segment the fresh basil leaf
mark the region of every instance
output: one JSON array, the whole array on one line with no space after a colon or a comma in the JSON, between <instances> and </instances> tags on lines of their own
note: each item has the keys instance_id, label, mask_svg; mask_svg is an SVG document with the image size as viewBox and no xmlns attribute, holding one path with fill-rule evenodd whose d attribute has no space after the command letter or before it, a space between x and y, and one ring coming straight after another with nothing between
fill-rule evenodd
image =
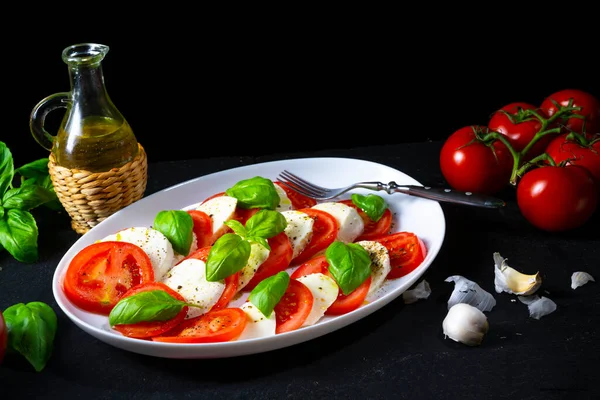
<instances>
[{"instance_id":1,"label":"fresh basil leaf","mask_svg":"<svg viewBox=\"0 0 600 400\"><path fill-rule=\"evenodd\" d=\"M42 302L31 302L26 304L22 303L16 304L7 308L3 313L4 318L8 329L8 347L16 351L25 357L34 368L39 372L44 369L52 353L57 327L57 317L53 309L48 305Z\"/></svg>"},{"instance_id":2,"label":"fresh basil leaf","mask_svg":"<svg viewBox=\"0 0 600 400\"><path fill-rule=\"evenodd\" d=\"M267 239L260 237L256 237L250 236L245 239L248 240L250 242L258 243L260 245L270 251L271 249Z\"/></svg>"},{"instance_id":3,"label":"fresh basil leaf","mask_svg":"<svg viewBox=\"0 0 600 400\"><path fill-rule=\"evenodd\" d=\"M388 207L388 206L384 199L380 196L372 194L365 195L354 193L351 197L353 203L365 212L369 218L375 222L379 221Z\"/></svg>"},{"instance_id":4,"label":"fresh basil leaf","mask_svg":"<svg viewBox=\"0 0 600 400\"><path fill-rule=\"evenodd\" d=\"M369 253L359 244L351 243L346 244L339 241L334 241L327 249L325 253L326 259L329 264L329 271L338 284L345 295L349 295L369 277L371 273L371 261Z\"/></svg>"},{"instance_id":5,"label":"fresh basil leaf","mask_svg":"<svg viewBox=\"0 0 600 400\"><path fill-rule=\"evenodd\" d=\"M279 203L280 199L279 195L274 186L274 184L271 180L258 176L237 182L234 186L226 190L226 194L229 196L234 197L238 200L238 206L244 209L259 208L264 209L275 210Z\"/></svg>"},{"instance_id":6,"label":"fresh basil leaf","mask_svg":"<svg viewBox=\"0 0 600 400\"><path fill-rule=\"evenodd\" d=\"M175 317L188 303L176 299L163 290L151 290L141 292L121 299L110 312L109 317L109 322L111 326L123 324L133 324L146 321L166 321Z\"/></svg>"},{"instance_id":7,"label":"fresh basil leaf","mask_svg":"<svg viewBox=\"0 0 600 400\"><path fill-rule=\"evenodd\" d=\"M227 220L229 221L225 221L225 224L232 229L234 233L244 238L247 236L247 231L246 229L239 221L235 220Z\"/></svg>"},{"instance_id":8,"label":"fresh basil leaf","mask_svg":"<svg viewBox=\"0 0 600 400\"><path fill-rule=\"evenodd\" d=\"M37 244L38 234L38 228L35 219L29 211L16 209L7 209L0 221L0 245L4 247L13 257L19 261L29 263L34 262L38 260L38 248Z\"/></svg>"},{"instance_id":9,"label":"fresh basil leaf","mask_svg":"<svg viewBox=\"0 0 600 400\"><path fill-rule=\"evenodd\" d=\"M11 186L14 175L14 165L13 158L12 154L4 142L0 141L0 198Z\"/></svg>"},{"instance_id":10,"label":"fresh basil leaf","mask_svg":"<svg viewBox=\"0 0 600 400\"><path fill-rule=\"evenodd\" d=\"M226 233L217 240L212 246L207 258L206 267L206 280L213 282L222 280L231 275L241 270L247 264L251 251L251 247L250 243L242 238L238 235L233 233Z\"/></svg>"},{"instance_id":11,"label":"fresh basil leaf","mask_svg":"<svg viewBox=\"0 0 600 400\"><path fill-rule=\"evenodd\" d=\"M11 208L23 210L30 210L56 198L56 195L47 189L37 185L26 185L18 188L10 189L6 192L2 198L2 202L5 208Z\"/></svg>"},{"instance_id":12,"label":"fresh basil leaf","mask_svg":"<svg viewBox=\"0 0 600 400\"><path fill-rule=\"evenodd\" d=\"M164 210L157 213L153 223L153 228L159 231L165 235L171 243L175 251L181 255L187 256L189 253L193 239L193 218L188 212L181 210Z\"/></svg>"},{"instance_id":13,"label":"fresh basil leaf","mask_svg":"<svg viewBox=\"0 0 600 400\"><path fill-rule=\"evenodd\" d=\"M248 301L258 308L267 318L270 316L274 308L284 295L289 285L290 277L286 271L282 271L267 278L266 278L257 284L248 297Z\"/></svg>"},{"instance_id":14,"label":"fresh basil leaf","mask_svg":"<svg viewBox=\"0 0 600 400\"><path fill-rule=\"evenodd\" d=\"M246 223L246 228L248 231L248 236L265 238L267 239L273 237L282 232L283 232L287 225L287 221L283 215L277 211L263 209L259 211L251 217L250 217Z\"/></svg>"},{"instance_id":15,"label":"fresh basil leaf","mask_svg":"<svg viewBox=\"0 0 600 400\"><path fill-rule=\"evenodd\" d=\"M43 177L49 176L49 170L48 166L49 160L48 158L41 158L15 169L15 174L18 174L26 178L38 178L38 182L45 178Z\"/></svg>"}]
</instances>

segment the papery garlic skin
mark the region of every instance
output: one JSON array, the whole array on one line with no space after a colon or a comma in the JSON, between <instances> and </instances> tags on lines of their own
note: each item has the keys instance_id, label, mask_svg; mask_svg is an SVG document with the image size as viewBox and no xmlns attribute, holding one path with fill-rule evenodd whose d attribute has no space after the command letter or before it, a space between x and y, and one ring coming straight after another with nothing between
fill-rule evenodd
<instances>
[{"instance_id":1,"label":"papery garlic skin","mask_svg":"<svg viewBox=\"0 0 600 400\"><path fill-rule=\"evenodd\" d=\"M421 282L413 288L415 289L407 290L402 294L403 298L405 304L411 304L416 302L421 299L427 299L431 293L431 289L429 284L426 280L422 280Z\"/></svg>"},{"instance_id":2,"label":"papery garlic skin","mask_svg":"<svg viewBox=\"0 0 600 400\"><path fill-rule=\"evenodd\" d=\"M527 305L529 310L530 316L531 317L538 320L542 317L549 314L553 312L557 309L556 303L550 299L544 296L532 295L528 296L520 296L519 299L522 303Z\"/></svg>"},{"instance_id":3,"label":"papery garlic skin","mask_svg":"<svg viewBox=\"0 0 600 400\"><path fill-rule=\"evenodd\" d=\"M582 286L590 281L595 282L595 280L592 275L586 272L581 271L577 271L572 274L571 281L571 288L574 289L578 288L578 287Z\"/></svg>"},{"instance_id":4,"label":"papery garlic skin","mask_svg":"<svg viewBox=\"0 0 600 400\"><path fill-rule=\"evenodd\" d=\"M493 255L495 270L494 268L495 276L495 289L497 293L505 292L510 294L523 295L530 295L536 292L542 284L542 280L539 272L535 274L531 275L524 274L507 265L506 260L497 251Z\"/></svg>"},{"instance_id":5,"label":"papery garlic skin","mask_svg":"<svg viewBox=\"0 0 600 400\"><path fill-rule=\"evenodd\" d=\"M489 331L489 326L486 315L478 308L465 303L457 303L449 309L447 314L442 324L444 335L457 342L470 346L477 346L481 344L485 334Z\"/></svg>"},{"instance_id":6,"label":"papery garlic skin","mask_svg":"<svg viewBox=\"0 0 600 400\"><path fill-rule=\"evenodd\" d=\"M476 307L483 312L491 311L496 304L495 298L476 283L460 275L455 275L447 278L444 282L454 282L455 284L454 289L448 300L448 309L459 303L466 303Z\"/></svg>"}]
</instances>

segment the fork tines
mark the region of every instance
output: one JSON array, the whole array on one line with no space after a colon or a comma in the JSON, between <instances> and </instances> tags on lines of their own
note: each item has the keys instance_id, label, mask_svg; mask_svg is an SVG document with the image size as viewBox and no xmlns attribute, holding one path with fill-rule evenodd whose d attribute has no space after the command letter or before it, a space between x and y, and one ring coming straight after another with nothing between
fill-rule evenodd
<instances>
[{"instance_id":1,"label":"fork tines","mask_svg":"<svg viewBox=\"0 0 600 400\"><path fill-rule=\"evenodd\" d=\"M284 169L279 175L278 179L285 185L291 189L299 193L309 197L316 198L324 196L326 193L326 189L307 181L304 179Z\"/></svg>"}]
</instances>

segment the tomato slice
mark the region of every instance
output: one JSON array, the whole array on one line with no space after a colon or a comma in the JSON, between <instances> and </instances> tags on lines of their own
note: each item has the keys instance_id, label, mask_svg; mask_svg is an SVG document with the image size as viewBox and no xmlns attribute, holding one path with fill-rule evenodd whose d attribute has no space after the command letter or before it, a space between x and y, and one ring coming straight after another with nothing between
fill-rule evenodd
<instances>
[{"instance_id":1,"label":"tomato slice","mask_svg":"<svg viewBox=\"0 0 600 400\"><path fill-rule=\"evenodd\" d=\"M225 308L227 307L237 292L239 283L239 272L238 272L225 278L225 288L218 301L211 307L210 311L214 311ZM194 258L202 261L206 263L209 252L210 252L211 246L207 246L200 248L188 255L184 259Z\"/></svg>"},{"instance_id":2,"label":"tomato slice","mask_svg":"<svg viewBox=\"0 0 600 400\"><path fill-rule=\"evenodd\" d=\"M395 279L406 275L419 266L423 261L427 253L427 249L423 241L416 235L410 232L399 232L375 239L374 240L385 246L389 253L390 259L390 263L392 268L390 272L387 276L388 279Z\"/></svg>"},{"instance_id":3,"label":"tomato slice","mask_svg":"<svg viewBox=\"0 0 600 400\"><path fill-rule=\"evenodd\" d=\"M197 241L197 247L200 248L207 246L212 245L212 220L210 216L201 210L196 210L195 209L186 211L192 216L193 222L193 231L196 237Z\"/></svg>"},{"instance_id":4,"label":"tomato slice","mask_svg":"<svg viewBox=\"0 0 600 400\"><path fill-rule=\"evenodd\" d=\"M297 211L303 212L314 219L313 231L311 240L302 252L292 259L291 264L300 264L307 261L318 253L324 250L336 239L339 228L339 224L336 218L330 214L324 211L312 208L302 208Z\"/></svg>"},{"instance_id":5,"label":"tomato slice","mask_svg":"<svg viewBox=\"0 0 600 400\"><path fill-rule=\"evenodd\" d=\"M164 321L148 321L131 324L125 324L115 325L113 328L125 336L136 338L147 338L159 335L172 329L182 322L185 318L188 310L188 306L184 306L180 312L174 318ZM121 299L125 298L144 291L163 290L176 299L182 301L186 301L181 295L162 282L147 282L135 286L130 289L123 295Z\"/></svg>"},{"instance_id":6,"label":"tomato slice","mask_svg":"<svg viewBox=\"0 0 600 400\"><path fill-rule=\"evenodd\" d=\"M292 209L296 210L304 208L309 208L317 204L316 200L309 197L303 195L293 190L279 181L275 181L273 182L283 189L290 200L291 201Z\"/></svg>"},{"instance_id":7,"label":"tomato slice","mask_svg":"<svg viewBox=\"0 0 600 400\"><path fill-rule=\"evenodd\" d=\"M369 290L372 279L370 275L365 281L350 294L346 295L340 290L338 294L338 298L330 306L325 313L327 315L339 315L347 313L360 307L364 302ZM328 269L329 265L324 254L311 259L302 264L292 273L290 277L296 279L299 277L314 273L322 273L333 278Z\"/></svg>"},{"instance_id":8,"label":"tomato slice","mask_svg":"<svg viewBox=\"0 0 600 400\"><path fill-rule=\"evenodd\" d=\"M301 282L295 279L290 279L289 285L281 299L274 308L276 316L276 334L292 331L301 327L304 322L312 310L314 299L312 293L308 287Z\"/></svg>"},{"instance_id":9,"label":"tomato slice","mask_svg":"<svg viewBox=\"0 0 600 400\"><path fill-rule=\"evenodd\" d=\"M353 203L351 199L343 200L339 202L352 207L357 210L364 223L364 229L362 234L354 240L355 242L365 240L372 240L377 237L390 234L392 223L392 214L391 209L387 208L380 219L376 222L369 217L362 209Z\"/></svg>"},{"instance_id":10,"label":"tomato slice","mask_svg":"<svg viewBox=\"0 0 600 400\"><path fill-rule=\"evenodd\" d=\"M127 291L136 285L154 280L154 273L149 256L138 246L129 242L113 241L93 243L80 251L74 256L68 266L63 284L63 289L66 296L71 302L83 310L104 315L108 315L119 300Z\"/></svg>"},{"instance_id":11,"label":"tomato slice","mask_svg":"<svg viewBox=\"0 0 600 400\"><path fill-rule=\"evenodd\" d=\"M244 288L244 290L249 291L251 290L264 279L284 270L289 266L292 259L293 251L291 244L287 235L284 231L267 240L271 250L267 259L260 265L252 278Z\"/></svg>"},{"instance_id":12,"label":"tomato slice","mask_svg":"<svg viewBox=\"0 0 600 400\"><path fill-rule=\"evenodd\" d=\"M184 321L178 326L162 335L157 336L150 338L154 341L163 342L186 343L201 343L224 342L235 340L240 336L246 325L247 320L246 313L240 308L224 308L219 310L212 310L199 316Z\"/></svg>"}]
</instances>

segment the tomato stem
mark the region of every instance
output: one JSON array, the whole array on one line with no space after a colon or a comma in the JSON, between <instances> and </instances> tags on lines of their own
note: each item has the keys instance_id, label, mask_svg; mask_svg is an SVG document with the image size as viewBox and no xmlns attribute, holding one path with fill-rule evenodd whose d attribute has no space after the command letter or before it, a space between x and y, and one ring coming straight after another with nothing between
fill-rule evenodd
<instances>
[{"instance_id":1,"label":"tomato stem","mask_svg":"<svg viewBox=\"0 0 600 400\"><path fill-rule=\"evenodd\" d=\"M526 171L532 167L541 165L545 165L556 166L554 159L547 153L542 153L522 165L518 169L516 173L517 176L522 177Z\"/></svg>"}]
</instances>

